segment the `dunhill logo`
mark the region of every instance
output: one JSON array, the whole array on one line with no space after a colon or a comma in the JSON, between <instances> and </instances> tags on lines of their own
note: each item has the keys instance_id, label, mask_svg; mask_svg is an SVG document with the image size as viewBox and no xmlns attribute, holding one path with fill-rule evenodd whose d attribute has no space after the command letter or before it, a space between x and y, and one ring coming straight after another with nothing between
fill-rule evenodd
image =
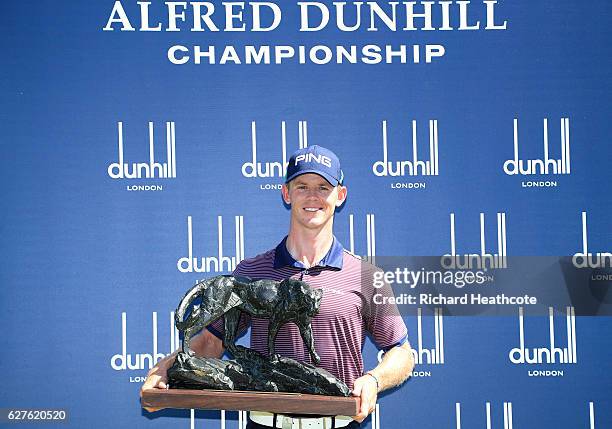
<instances>
[{"instance_id":1,"label":"dunhill logo","mask_svg":"<svg viewBox=\"0 0 612 429\"><path fill-rule=\"evenodd\" d=\"M545 175L549 174L560 175L570 174L571 170L570 153L570 137L569 118L561 118L560 122L561 136L561 159L549 159L548 119L543 119L543 147L544 153L543 159L532 159L524 161L519 158L518 120L514 118L514 155L513 159L506 160L503 165L504 172L508 175Z\"/></svg>"},{"instance_id":2,"label":"dunhill logo","mask_svg":"<svg viewBox=\"0 0 612 429\"><path fill-rule=\"evenodd\" d=\"M167 355L158 352L158 331L157 312L152 312L152 348L151 353L141 353L133 354L127 352L127 319L126 312L122 312L122 326L121 330L122 346L122 352L111 357L110 362L112 369L117 371L128 370L137 370L150 369L160 360ZM174 312L170 312L170 353L179 348L179 334L174 325Z\"/></svg>"},{"instance_id":3,"label":"dunhill logo","mask_svg":"<svg viewBox=\"0 0 612 429\"><path fill-rule=\"evenodd\" d=\"M285 177L288 163L287 158L287 139L286 122L282 120L281 127L281 160L277 162L259 162L257 155L257 137L256 122L252 121L251 126L252 158L250 162L245 162L242 166L242 174L244 177L251 178L257 177L264 178L274 177L283 178ZM300 149L307 147L308 144L307 121L298 121L298 136Z\"/></svg>"},{"instance_id":4,"label":"dunhill logo","mask_svg":"<svg viewBox=\"0 0 612 429\"><path fill-rule=\"evenodd\" d=\"M441 265L447 269L464 269L468 268L487 269L494 269L507 268L506 235L506 217L505 213L501 212L497 214L497 236L498 254L487 253L485 239L485 218L484 213L480 213L480 240L481 254L471 254L457 255L456 251L455 228L455 217L454 213L450 213L450 228L451 254L445 254L441 259Z\"/></svg>"},{"instance_id":5,"label":"dunhill logo","mask_svg":"<svg viewBox=\"0 0 612 429\"><path fill-rule=\"evenodd\" d=\"M575 254L572 259L573 265L577 268L602 268L606 267L608 268L612 267L612 253L606 252L600 252L595 254L588 252L587 225L587 213L582 211L582 227L583 247L583 251Z\"/></svg>"},{"instance_id":6,"label":"dunhill logo","mask_svg":"<svg viewBox=\"0 0 612 429\"><path fill-rule=\"evenodd\" d=\"M434 308L434 333L435 347L431 349L423 348L422 331L422 310L419 306L417 310L417 349L411 348L416 364L444 364L444 338L443 319L442 308Z\"/></svg>"},{"instance_id":7,"label":"dunhill logo","mask_svg":"<svg viewBox=\"0 0 612 429\"><path fill-rule=\"evenodd\" d=\"M180 272L187 273L196 272L200 273L209 272L221 273L234 271L238 263L244 259L244 225L243 216L235 216L235 257L224 256L223 245L223 221L222 216L218 216L218 252L217 256L207 256L198 258L193 256L192 216L187 216L188 256L179 258L177 262L177 268Z\"/></svg>"},{"instance_id":8,"label":"dunhill logo","mask_svg":"<svg viewBox=\"0 0 612 429\"><path fill-rule=\"evenodd\" d=\"M176 178L176 155L175 122L166 122L166 162L162 164L155 162L154 145L154 129L153 122L149 122L149 163L124 163L123 130L123 123L118 121L118 162L109 164L107 171L109 176L113 179L158 178L168 179L169 178Z\"/></svg>"},{"instance_id":9,"label":"dunhill logo","mask_svg":"<svg viewBox=\"0 0 612 429\"><path fill-rule=\"evenodd\" d=\"M574 307L566 307L567 348L562 348L556 347L555 336L553 308L549 306L549 337L550 339L549 348L544 347L540 348L526 348L525 344L523 307L519 307L519 347L511 349L508 355L510 361L514 364L540 364L545 363L549 364L554 363L573 364L577 363L576 332Z\"/></svg>"},{"instance_id":10,"label":"dunhill logo","mask_svg":"<svg viewBox=\"0 0 612 429\"><path fill-rule=\"evenodd\" d=\"M366 214L366 246L367 246L365 259L375 265L376 251L376 242L375 223L375 219L374 214ZM349 249L351 253L355 254L354 225L353 213L349 217Z\"/></svg>"},{"instance_id":11,"label":"dunhill logo","mask_svg":"<svg viewBox=\"0 0 612 429\"><path fill-rule=\"evenodd\" d=\"M379 177L392 176L435 176L439 175L438 151L438 120L429 120L429 160L425 161L418 159L417 139L417 120L412 120L412 160L397 161L393 162L388 160L388 152L387 121L382 121L382 130L383 160L375 162L372 166L372 170L375 175Z\"/></svg>"}]
</instances>

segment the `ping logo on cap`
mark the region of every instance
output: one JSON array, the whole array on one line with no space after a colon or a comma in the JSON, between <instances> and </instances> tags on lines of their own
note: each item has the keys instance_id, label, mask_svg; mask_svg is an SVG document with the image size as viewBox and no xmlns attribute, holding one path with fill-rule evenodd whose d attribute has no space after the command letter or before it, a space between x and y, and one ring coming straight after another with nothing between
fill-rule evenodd
<instances>
[{"instance_id":1,"label":"ping logo on cap","mask_svg":"<svg viewBox=\"0 0 612 429\"><path fill-rule=\"evenodd\" d=\"M316 155L313 153L307 153L301 154L296 156L294 165L297 165L299 161L308 162L315 162L323 165L330 168L332 167L332 159L324 155Z\"/></svg>"},{"instance_id":2,"label":"ping logo on cap","mask_svg":"<svg viewBox=\"0 0 612 429\"><path fill-rule=\"evenodd\" d=\"M292 154L287 167L286 184L299 175L307 173L314 173L321 176L334 186L342 182L343 175L340 166L340 162L337 156L330 150L317 145L313 145L305 148L302 148Z\"/></svg>"}]
</instances>

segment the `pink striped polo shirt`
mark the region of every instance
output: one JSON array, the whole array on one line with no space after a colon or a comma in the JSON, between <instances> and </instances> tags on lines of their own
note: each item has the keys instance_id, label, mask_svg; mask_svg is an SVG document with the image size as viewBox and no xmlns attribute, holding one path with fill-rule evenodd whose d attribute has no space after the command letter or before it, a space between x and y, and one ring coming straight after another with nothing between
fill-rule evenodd
<instances>
[{"instance_id":1,"label":"pink striped polo shirt","mask_svg":"<svg viewBox=\"0 0 612 429\"><path fill-rule=\"evenodd\" d=\"M406 342L407 329L403 320L396 311L390 312L388 306L373 305L372 296L375 292L371 281L373 272L378 269L345 250L334 236L332 247L318 265L306 270L300 262L294 260L286 249L286 237L276 248L252 258L244 260L237 266L233 274L258 279L268 279L279 281L289 277L303 280L313 288L324 289L319 313L312 320L312 325L315 348L321 359L320 366L328 371L352 388L354 380L363 375L364 366L361 352L366 333L370 333L375 343L383 350ZM301 361L311 363L310 355L295 324L287 323L281 327L275 341L275 353ZM267 355L268 320L254 317L243 313L239 329L242 334L251 325L250 348ZM219 319L207 328L221 339L223 334L223 321Z\"/></svg>"}]
</instances>

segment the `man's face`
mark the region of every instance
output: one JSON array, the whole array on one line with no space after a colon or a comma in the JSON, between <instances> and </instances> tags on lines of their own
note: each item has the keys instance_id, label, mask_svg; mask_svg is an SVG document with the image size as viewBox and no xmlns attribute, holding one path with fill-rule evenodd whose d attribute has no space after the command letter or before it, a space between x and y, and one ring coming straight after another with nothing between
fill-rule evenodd
<instances>
[{"instance_id":1,"label":"man's face","mask_svg":"<svg viewBox=\"0 0 612 429\"><path fill-rule=\"evenodd\" d=\"M307 173L299 176L294 179L287 185L283 185L282 191L283 197L286 203L291 205L291 211L292 221L308 229L317 229L328 223L333 217L336 207L340 207L346 198L346 187L340 186L334 187L322 177L313 173Z\"/></svg>"}]
</instances>

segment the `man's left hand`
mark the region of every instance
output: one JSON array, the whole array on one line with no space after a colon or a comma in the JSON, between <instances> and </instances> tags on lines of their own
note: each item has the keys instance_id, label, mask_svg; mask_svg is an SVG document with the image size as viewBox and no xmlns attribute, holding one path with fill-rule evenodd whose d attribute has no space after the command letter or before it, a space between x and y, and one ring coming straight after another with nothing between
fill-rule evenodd
<instances>
[{"instance_id":1,"label":"man's left hand","mask_svg":"<svg viewBox=\"0 0 612 429\"><path fill-rule=\"evenodd\" d=\"M377 399L378 387L375 379L371 376L367 374L355 380L352 392L352 395L356 397L360 397L360 406L359 413L352 418L360 423L373 411L374 411Z\"/></svg>"}]
</instances>

